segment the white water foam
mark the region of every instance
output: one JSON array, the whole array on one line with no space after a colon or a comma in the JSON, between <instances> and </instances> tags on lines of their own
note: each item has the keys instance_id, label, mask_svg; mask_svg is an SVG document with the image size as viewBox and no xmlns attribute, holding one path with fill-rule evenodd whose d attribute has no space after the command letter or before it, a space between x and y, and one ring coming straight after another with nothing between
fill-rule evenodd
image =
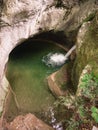
<instances>
[{"instance_id":1,"label":"white water foam","mask_svg":"<svg viewBox=\"0 0 98 130\"><path fill-rule=\"evenodd\" d=\"M64 54L60 53L49 53L48 55L44 56L42 60L46 65L50 67L50 66L53 67L59 66L63 65L66 61L67 59Z\"/></svg>"},{"instance_id":2,"label":"white water foam","mask_svg":"<svg viewBox=\"0 0 98 130\"><path fill-rule=\"evenodd\" d=\"M54 53L49 53L48 55L44 56L42 60L46 65L50 67L50 66L54 67L63 65L66 61L72 52L72 51L76 49L76 45L75 45L65 54L67 55L65 55L61 53L56 53L52 54Z\"/></svg>"}]
</instances>

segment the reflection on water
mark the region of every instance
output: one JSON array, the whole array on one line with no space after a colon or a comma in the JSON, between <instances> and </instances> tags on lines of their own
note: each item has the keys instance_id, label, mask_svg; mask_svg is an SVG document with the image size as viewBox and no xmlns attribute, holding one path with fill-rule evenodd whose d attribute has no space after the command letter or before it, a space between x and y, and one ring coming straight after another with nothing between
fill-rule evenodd
<instances>
[{"instance_id":1,"label":"reflection on water","mask_svg":"<svg viewBox=\"0 0 98 130\"><path fill-rule=\"evenodd\" d=\"M19 106L18 110L17 110L15 101L13 95L10 95L9 99L9 103L5 106L7 107L6 114L6 118L9 120L11 120L16 116L20 114L24 114L29 112L34 113L42 113L46 111L51 106L52 106L55 100L54 96L51 93L48 88L47 81L46 79L48 75L57 70L59 68L54 67L54 68L46 66L42 61L43 57L47 55L47 54L51 52L54 53L64 53L63 50L56 46L49 43L37 42L29 40L29 41L15 48L10 55L9 61L8 64L7 77L14 92L16 96Z\"/></svg>"}]
</instances>

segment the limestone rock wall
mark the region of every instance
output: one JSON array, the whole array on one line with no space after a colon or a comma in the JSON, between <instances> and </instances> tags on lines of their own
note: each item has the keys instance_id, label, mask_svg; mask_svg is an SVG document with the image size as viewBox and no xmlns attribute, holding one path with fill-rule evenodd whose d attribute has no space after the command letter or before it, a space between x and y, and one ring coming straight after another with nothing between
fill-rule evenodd
<instances>
[{"instance_id":1,"label":"limestone rock wall","mask_svg":"<svg viewBox=\"0 0 98 130\"><path fill-rule=\"evenodd\" d=\"M93 68L94 74L95 72L98 76L98 66L97 68L98 62L98 13L97 11L96 16L91 22L87 22L82 25L79 31L77 38L77 50L76 48L77 57L74 65L73 72L73 81L75 85L76 86L77 86L79 78L83 70L87 64L90 64Z\"/></svg>"}]
</instances>

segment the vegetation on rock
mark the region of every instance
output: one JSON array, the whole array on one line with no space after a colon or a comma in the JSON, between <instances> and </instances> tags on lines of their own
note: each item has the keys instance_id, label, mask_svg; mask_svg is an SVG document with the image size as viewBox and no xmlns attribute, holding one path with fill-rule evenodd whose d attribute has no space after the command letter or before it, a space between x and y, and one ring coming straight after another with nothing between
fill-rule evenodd
<instances>
[{"instance_id":1,"label":"vegetation on rock","mask_svg":"<svg viewBox=\"0 0 98 130\"><path fill-rule=\"evenodd\" d=\"M88 130L92 130L93 126L94 126L98 127L98 56L97 58L98 54L98 13L96 13L96 15L92 21L85 23L83 23L83 24L79 31L77 38L77 46L76 51L77 55L73 68L72 73L73 75L72 80L74 84L76 92L77 93L73 96L69 95L70 96L63 97L63 96L59 98L58 102L56 102L57 105L60 104L64 106L66 107L64 108L71 109L73 112L73 114L69 121L65 121L66 126L66 130L82 130L86 129ZM87 21L92 20L90 18L88 19L87 17Z\"/></svg>"}]
</instances>

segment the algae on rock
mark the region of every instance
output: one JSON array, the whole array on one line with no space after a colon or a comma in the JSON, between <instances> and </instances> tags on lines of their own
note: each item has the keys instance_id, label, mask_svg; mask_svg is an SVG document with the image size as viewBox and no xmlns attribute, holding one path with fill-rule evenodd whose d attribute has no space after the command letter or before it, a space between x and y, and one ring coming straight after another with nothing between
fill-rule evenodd
<instances>
[{"instance_id":1,"label":"algae on rock","mask_svg":"<svg viewBox=\"0 0 98 130\"><path fill-rule=\"evenodd\" d=\"M73 82L75 86L77 86L79 79L80 75L82 72L82 71L86 65L90 62L92 62L94 64L93 60L94 61L97 61L98 49L98 13L97 13L95 18L90 22L84 23L80 29L77 37L77 44L76 42L77 46L76 50L77 56L76 61L75 61L73 69Z\"/></svg>"},{"instance_id":2,"label":"algae on rock","mask_svg":"<svg viewBox=\"0 0 98 130\"><path fill-rule=\"evenodd\" d=\"M73 115L70 121L69 125L66 130L72 130L76 129L76 130L84 128L92 129L95 125L97 128L97 121L98 115L97 111L98 105L98 13L96 13L96 15L94 19L93 20L83 24L80 29L77 38L77 43L76 53L77 55L76 60L74 64L72 75L73 76L72 78L74 85L76 89L76 94L75 107Z\"/></svg>"}]
</instances>

